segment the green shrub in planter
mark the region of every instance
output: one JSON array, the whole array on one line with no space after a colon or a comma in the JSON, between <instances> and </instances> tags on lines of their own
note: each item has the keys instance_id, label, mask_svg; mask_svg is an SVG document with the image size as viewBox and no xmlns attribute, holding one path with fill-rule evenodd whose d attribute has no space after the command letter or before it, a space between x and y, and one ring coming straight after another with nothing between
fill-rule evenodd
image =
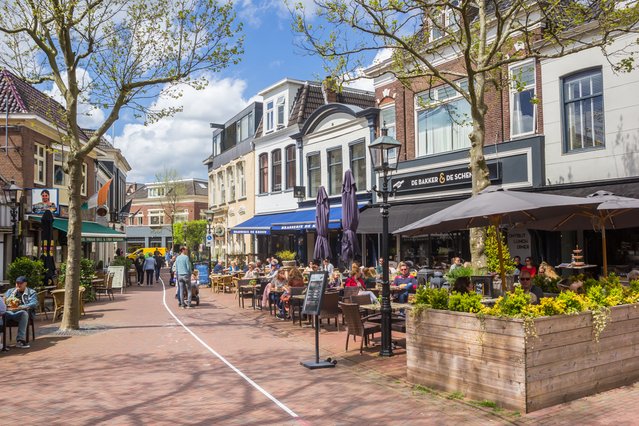
<instances>
[{"instance_id":1,"label":"green shrub in planter","mask_svg":"<svg viewBox=\"0 0 639 426\"><path fill-rule=\"evenodd\" d=\"M40 260L33 260L26 257L20 257L10 264L8 268L8 278L11 284L15 284L15 280L20 276L24 276L27 277L29 287L36 289L42 287L45 270L43 262Z\"/></svg>"}]
</instances>

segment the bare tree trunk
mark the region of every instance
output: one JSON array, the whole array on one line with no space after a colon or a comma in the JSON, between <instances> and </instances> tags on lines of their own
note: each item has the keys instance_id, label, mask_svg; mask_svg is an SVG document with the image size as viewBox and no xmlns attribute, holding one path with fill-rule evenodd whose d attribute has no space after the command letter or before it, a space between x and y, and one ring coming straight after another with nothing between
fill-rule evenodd
<instances>
[{"instance_id":1,"label":"bare tree trunk","mask_svg":"<svg viewBox=\"0 0 639 426\"><path fill-rule=\"evenodd\" d=\"M68 252L65 282L65 298L63 316L60 328L62 330L75 330L79 329L79 321L81 301L79 299L80 275L81 270L80 265L80 261L82 256L81 241L81 227L82 223L81 206L81 198L80 194L83 181L82 170L82 166L83 160L77 158L70 158L68 164L69 171L68 175L70 180L68 185L69 197L69 218L67 234L68 246Z\"/></svg>"},{"instance_id":2,"label":"bare tree trunk","mask_svg":"<svg viewBox=\"0 0 639 426\"><path fill-rule=\"evenodd\" d=\"M481 75L477 75L475 82L476 85L475 92L480 94L477 98L477 102L471 103L471 112L473 124L473 129L469 137L471 141L470 156L470 168L472 175L472 195L474 196L490 185L489 172L483 152L485 137L485 117L487 108L484 102L483 95L485 81ZM485 232L483 228L472 228L470 231L470 243L471 259L475 268L482 269L486 267L487 263L484 251Z\"/></svg>"}]
</instances>

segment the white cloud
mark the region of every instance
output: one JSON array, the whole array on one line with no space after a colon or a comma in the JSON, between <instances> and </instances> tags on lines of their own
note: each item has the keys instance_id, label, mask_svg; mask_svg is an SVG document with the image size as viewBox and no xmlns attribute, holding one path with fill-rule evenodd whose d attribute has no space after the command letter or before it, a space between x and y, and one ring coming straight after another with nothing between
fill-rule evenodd
<instances>
[{"instance_id":1,"label":"white cloud","mask_svg":"<svg viewBox=\"0 0 639 426\"><path fill-rule=\"evenodd\" d=\"M224 123L248 105L248 101L243 98L247 85L245 81L227 78L220 80L209 77L209 85L200 92L188 86L183 89L183 96L177 99L169 98L159 98L153 107L182 106L184 111L146 126L142 124L130 123L125 125L120 135L115 137L115 146L122 150L132 168L127 177L128 181L147 182L155 181L155 174L165 168L174 168L185 178L194 177L207 178L207 168L201 163L212 153L210 123Z\"/></svg>"}]
</instances>

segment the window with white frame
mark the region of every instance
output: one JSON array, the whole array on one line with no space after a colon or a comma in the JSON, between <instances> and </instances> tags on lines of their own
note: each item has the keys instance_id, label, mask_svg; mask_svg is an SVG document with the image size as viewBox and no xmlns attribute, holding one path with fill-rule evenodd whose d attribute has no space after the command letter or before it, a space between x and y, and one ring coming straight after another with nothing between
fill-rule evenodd
<instances>
[{"instance_id":1,"label":"window with white frame","mask_svg":"<svg viewBox=\"0 0 639 426\"><path fill-rule=\"evenodd\" d=\"M81 195L85 196L87 195L88 177L87 168L87 164L83 162L82 167L82 172L83 180L81 188Z\"/></svg>"},{"instance_id":2,"label":"window with white frame","mask_svg":"<svg viewBox=\"0 0 639 426\"><path fill-rule=\"evenodd\" d=\"M34 148L34 182L41 184L46 184L46 149L44 145L38 144L36 143Z\"/></svg>"},{"instance_id":3,"label":"window with white frame","mask_svg":"<svg viewBox=\"0 0 639 426\"><path fill-rule=\"evenodd\" d=\"M209 198L211 201L211 205L216 205L217 203L217 197L215 176L211 176L209 179Z\"/></svg>"},{"instance_id":4,"label":"window with white frame","mask_svg":"<svg viewBox=\"0 0 639 426\"><path fill-rule=\"evenodd\" d=\"M129 224L132 225L143 225L143 219L142 215L138 214L137 215L131 216L129 219Z\"/></svg>"},{"instance_id":5,"label":"window with white frame","mask_svg":"<svg viewBox=\"0 0 639 426\"><path fill-rule=\"evenodd\" d=\"M220 204L222 204L226 203L226 196L225 181L224 177L223 172L219 172L217 176L218 183L218 187L220 198Z\"/></svg>"},{"instance_id":6,"label":"window with white frame","mask_svg":"<svg viewBox=\"0 0 639 426\"><path fill-rule=\"evenodd\" d=\"M271 157L272 165L271 163L272 171L271 177L272 181L272 192L282 191L282 153L280 149L276 149L271 153Z\"/></svg>"},{"instance_id":7,"label":"window with white frame","mask_svg":"<svg viewBox=\"0 0 639 426\"><path fill-rule=\"evenodd\" d=\"M350 153L351 170L355 179L358 191L362 191L366 189L366 150L364 141L352 144L349 146Z\"/></svg>"},{"instance_id":8,"label":"window with white frame","mask_svg":"<svg viewBox=\"0 0 639 426\"><path fill-rule=\"evenodd\" d=\"M328 181L329 195L335 195L341 193L342 178L342 151L341 146L340 148L327 151L328 173Z\"/></svg>"},{"instance_id":9,"label":"window with white frame","mask_svg":"<svg viewBox=\"0 0 639 426\"><path fill-rule=\"evenodd\" d=\"M150 187L148 190L148 198L157 198L164 197L166 192L165 187Z\"/></svg>"},{"instance_id":10,"label":"window with white frame","mask_svg":"<svg viewBox=\"0 0 639 426\"><path fill-rule=\"evenodd\" d=\"M470 103L450 86L446 85L432 89L428 92L417 96L417 157L454 151L468 148L470 144L469 136L472 130L472 124L470 116ZM459 85L463 90L467 90L467 82L463 81Z\"/></svg>"},{"instance_id":11,"label":"window with white frame","mask_svg":"<svg viewBox=\"0 0 639 426\"><path fill-rule=\"evenodd\" d=\"M185 210L177 210L174 212L173 219L174 223L183 222L187 222L189 217L188 213L188 209L183 209Z\"/></svg>"},{"instance_id":12,"label":"window with white frame","mask_svg":"<svg viewBox=\"0 0 639 426\"><path fill-rule=\"evenodd\" d=\"M66 175L64 171L64 164L67 158L67 155L61 152L56 152L53 156L53 182L54 186L64 186L66 183Z\"/></svg>"},{"instance_id":13,"label":"window with white frame","mask_svg":"<svg viewBox=\"0 0 639 426\"><path fill-rule=\"evenodd\" d=\"M148 218L148 221L149 225L160 225L164 224L164 219L165 215L163 210L159 209L160 210L148 210L147 214Z\"/></svg>"},{"instance_id":14,"label":"window with white frame","mask_svg":"<svg viewBox=\"0 0 639 426\"><path fill-rule=\"evenodd\" d=\"M216 156L222 153L222 131L220 131L220 132L213 136L213 156Z\"/></svg>"},{"instance_id":15,"label":"window with white frame","mask_svg":"<svg viewBox=\"0 0 639 426\"><path fill-rule=\"evenodd\" d=\"M246 182L244 168L244 162L238 162L236 165L237 180L237 184L239 195L238 193L239 198L243 198L246 197Z\"/></svg>"},{"instance_id":16,"label":"window with white frame","mask_svg":"<svg viewBox=\"0 0 639 426\"><path fill-rule=\"evenodd\" d=\"M268 192L268 154L264 153L259 156L259 173L258 177L259 181L259 194L263 194Z\"/></svg>"},{"instance_id":17,"label":"window with white frame","mask_svg":"<svg viewBox=\"0 0 639 426\"><path fill-rule=\"evenodd\" d=\"M600 148L605 145L603 96L603 79L601 69L592 69L563 78L563 101L565 150L568 151Z\"/></svg>"},{"instance_id":18,"label":"window with white frame","mask_svg":"<svg viewBox=\"0 0 639 426\"><path fill-rule=\"evenodd\" d=\"M228 201L231 202L235 201L235 188L234 175L234 171L232 167L230 167L226 169L227 184L229 194L228 195Z\"/></svg>"},{"instance_id":19,"label":"window with white frame","mask_svg":"<svg viewBox=\"0 0 639 426\"><path fill-rule=\"evenodd\" d=\"M308 195L310 198L314 198L317 196L317 192L321 184L321 161L320 154L319 153L315 154L307 156L307 164L308 180L309 190Z\"/></svg>"},{"instance_id":20,"label":"window with white frame","mask_svg":"<svg viewBox=\"0 0 639 426\"><path fill-rule=\"evenodd\" d=\"M286 156L286 177L285 175L286 183L286 189L292 189L296 184L296 145L290 145L285 148Z\"/></svg>"},{"instance_id":21,"label":"window with white frame","mask_svg":"<svg viewBox=\"0 0 639 426\"><path fill-rule=\"evenodd\" d=\"M525 63L512 66L509 71L510 77L511 133L511 137L515 137L534 133L536 120L535 89L536 80L535 77L535 65L534 61L529 61Z\"/></svg>"},{"instance_id":22,"label":"window with white frame","mask_svg":"<svg viewBox=\"0 0 639 426\"><path fill-rule=\"evenodd\" d=\"M270 132L274 130L274 101L272 100L266 103L265 117L266 127L266 133Z\"/></svg>"},{"instance_id":23,"label":"window with white frame","mask_svg":"<svg viewBox=\"0 0 639 426\"><path fill-rule=\"evenodd\" d=\"M388 135L396 139L396 115L395 104L381 109L380 114L380 125L388 130Z\"/></svg>"},{"instance_id":24,"label":"window with white frame","mask_svg":"<svg viewBox=\"0 0 639 426\"><path fill-rule=\"evenodd\" d=\"M285 97L286 96L281 96L277 98L277 129L281 129L281 128L285 127L286 113L285 104L286 106Z\"/></svg>"},{"instance_id":25,"label":"window with white frame","mask_svg":"<svg viewBox=\"0 0 639 426\"><path fill-rule=\"evenodd\" d=\"M436 9L428 20L429 32L429 41L434 41L459 30L459 20L454 10L449 7L445 7ZM457 1L453 2L456 6Z\"/></svg>"}]
</instances>

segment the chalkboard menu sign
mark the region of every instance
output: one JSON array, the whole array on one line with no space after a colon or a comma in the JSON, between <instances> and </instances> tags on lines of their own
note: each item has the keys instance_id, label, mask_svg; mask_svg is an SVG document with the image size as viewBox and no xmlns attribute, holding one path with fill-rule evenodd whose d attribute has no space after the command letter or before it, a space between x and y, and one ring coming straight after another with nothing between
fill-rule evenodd
<instances>
[{"instance_id":1,"label":"chalkboard menu sign","mask_svg":"<svg viewBox=\"0 0 639 426\"><path fill-rule=\"evenodd\" d=\"M319 315L323 296L327 283L327 272L323 271L324 272L312 272L309 277L309 281L303 306L303 313L309 315Z\"/></svg>"}]
</instances>

